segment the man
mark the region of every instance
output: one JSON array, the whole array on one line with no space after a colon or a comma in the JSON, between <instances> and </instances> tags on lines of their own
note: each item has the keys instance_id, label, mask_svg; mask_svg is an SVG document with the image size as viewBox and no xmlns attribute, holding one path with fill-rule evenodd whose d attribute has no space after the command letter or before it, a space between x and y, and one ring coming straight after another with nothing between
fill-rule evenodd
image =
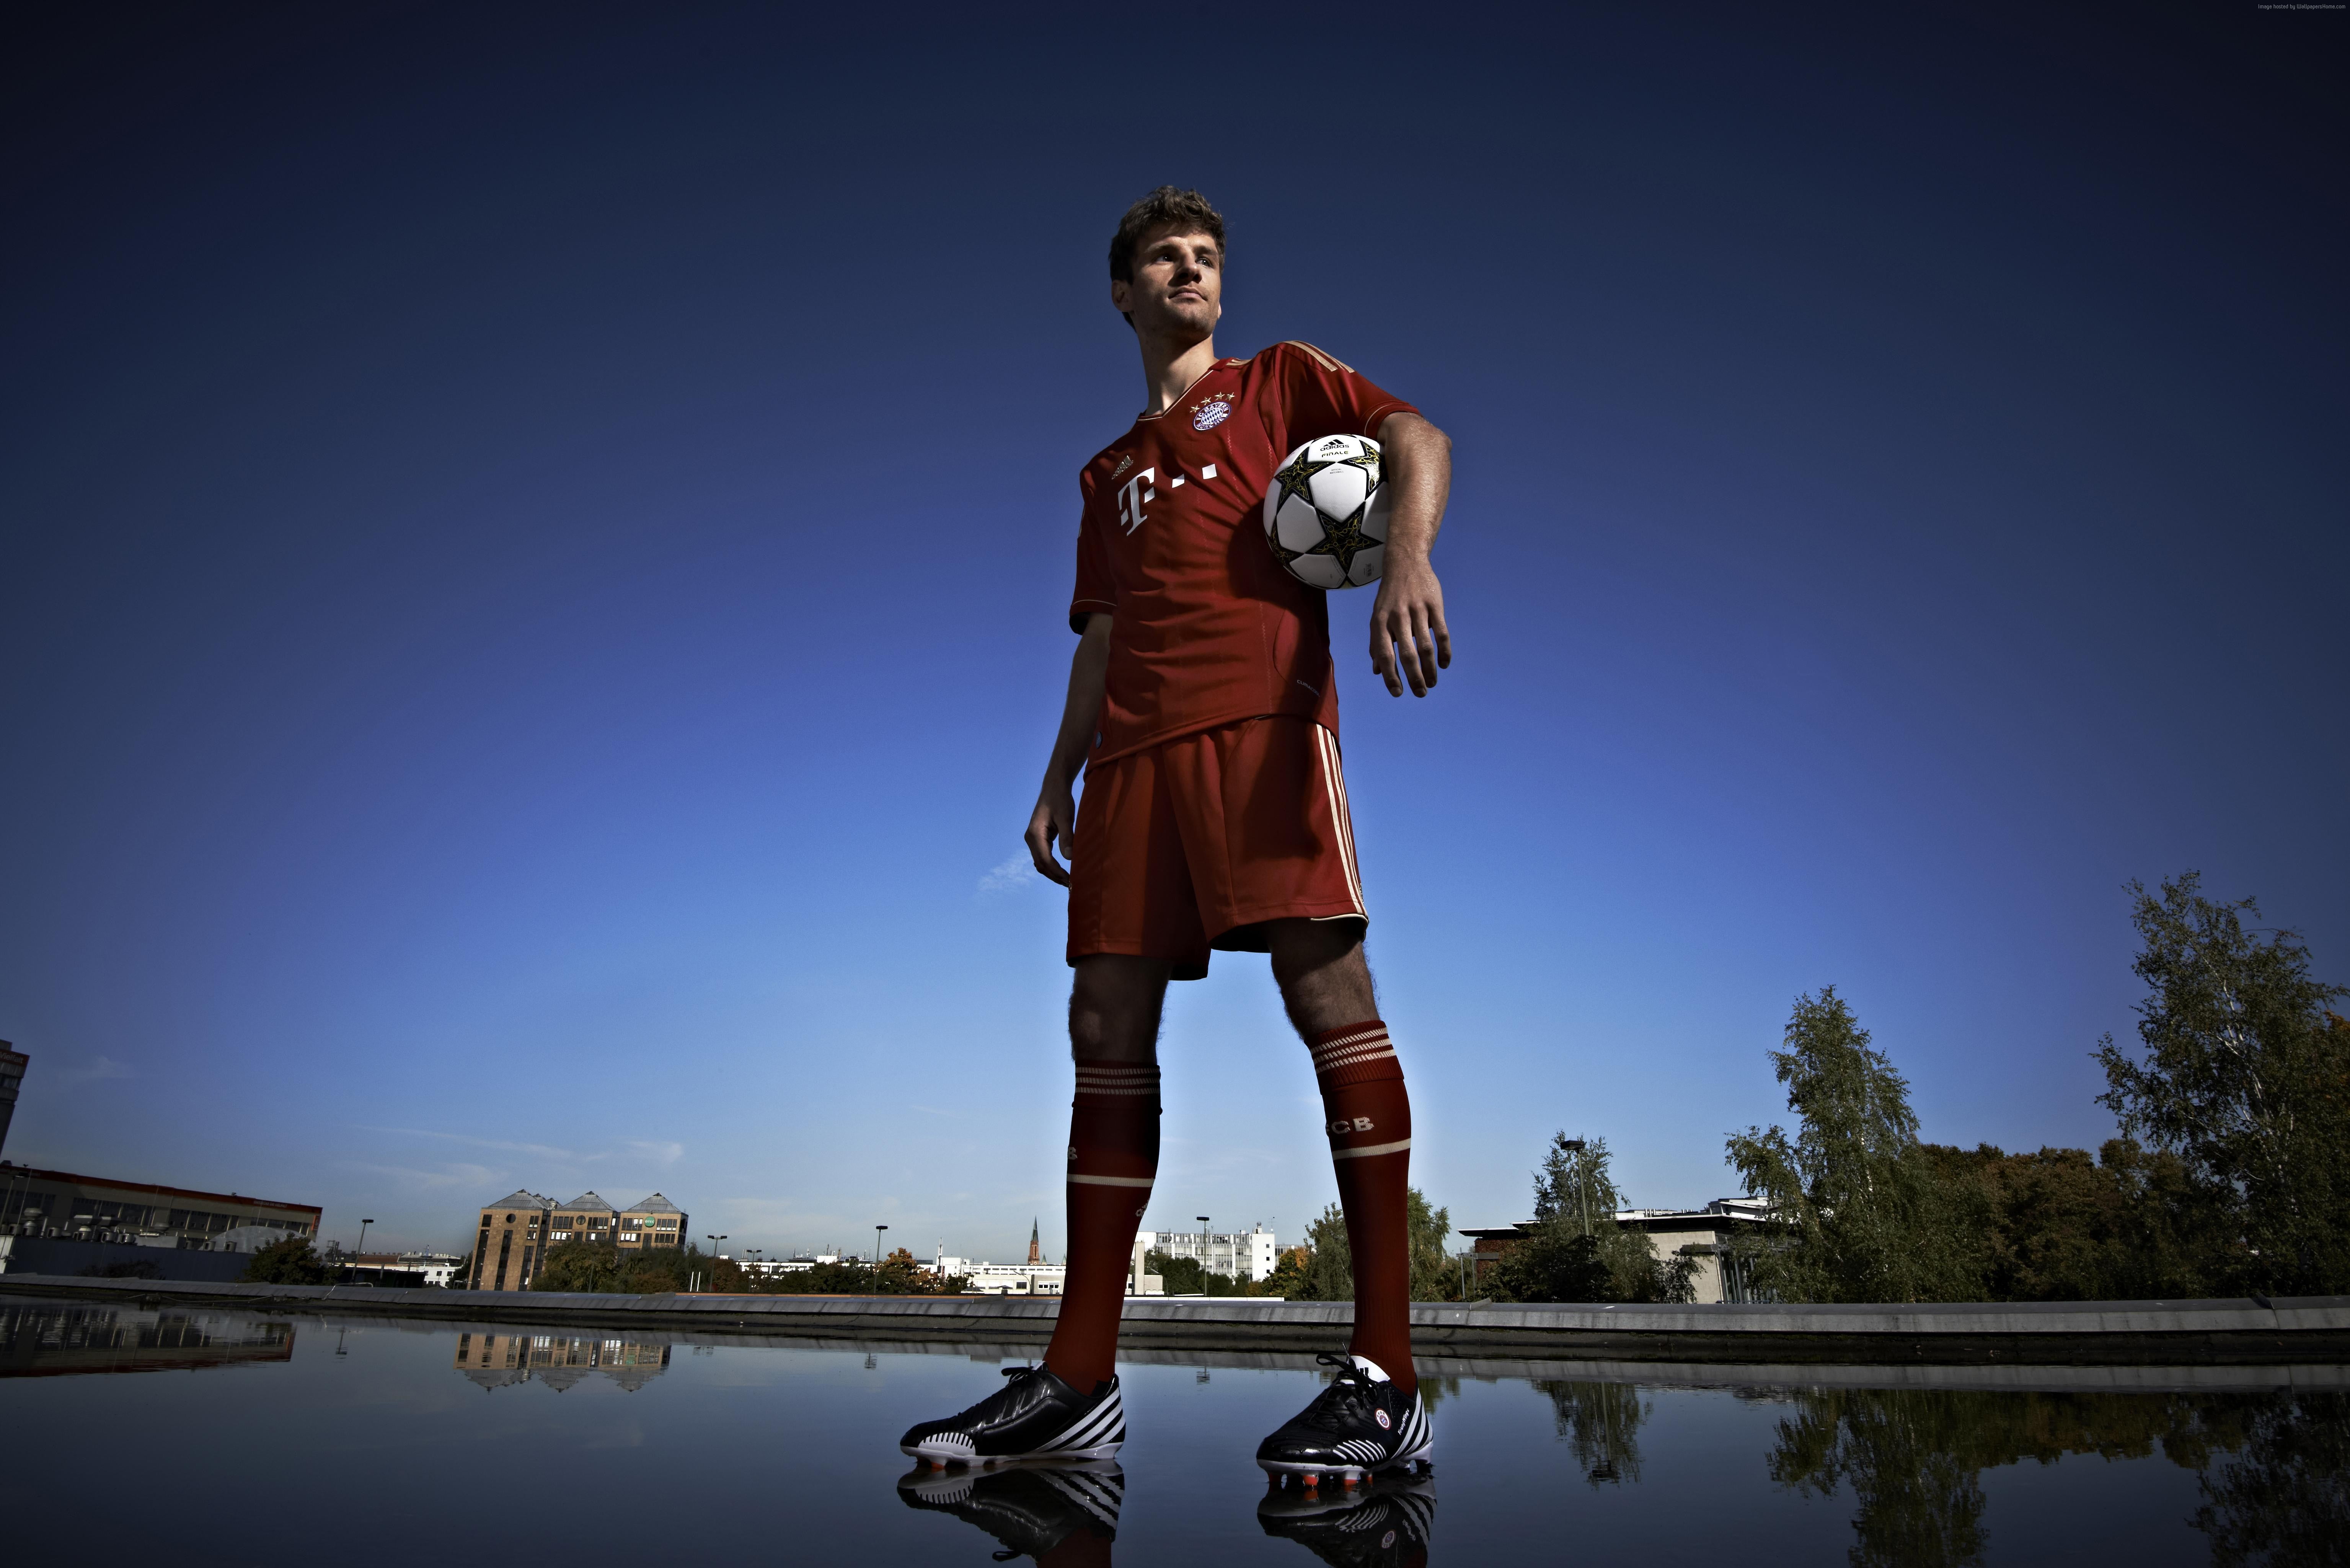
<instances>
[{"instance_id":1,"label":"man","mask_svg":"<svg viewBox=\"0 0 2350 1568\"><path fill-rule=\"evenodd\" d=\"M1025 837L1039 872L1069 888L1070 1033L1076 1068L1066 1183L1068 1252L1065 1292L1045 1362L962 1414L909 1430L903 1451L938 1464L1027 1458L1106 1459L1125 1437L1114 1350L1133 1242L1150 1192L1159 1150L1157 1035L1168 981L1204 977L1211 950L1267 952L1288 1016L1311 1051L1322 1091L1357 1285L1354 1337L1336 1379L1301 1416L1265 1439L1257 1459L1269 1472L1353 1477L1428 1458L1429 1430L1409 1339L1409 1101L1362 949L1367 922L1339 761L1326 597L1288 575L1262 536L1259 508L1284 457L1301 443L1340 433L1377 437L1393 501L1384 571L1370 614L1370 660L1392 695L1425 696L1451 656L1440 586L1428 560L1450 490L1450 441L1410 407L1313 346L1284 342L1248 358L1220 358L1213 344L1223 278L1224 223L1198 192L1162 186L1128 212L1110 247L1111 299L1138 336L1149 403L1129 431L1086 465L1071 628L1080 635L1058 734ZM1080 767L1087 779L1082 813L1072 798Z\"/></svg>"}]
</instances>

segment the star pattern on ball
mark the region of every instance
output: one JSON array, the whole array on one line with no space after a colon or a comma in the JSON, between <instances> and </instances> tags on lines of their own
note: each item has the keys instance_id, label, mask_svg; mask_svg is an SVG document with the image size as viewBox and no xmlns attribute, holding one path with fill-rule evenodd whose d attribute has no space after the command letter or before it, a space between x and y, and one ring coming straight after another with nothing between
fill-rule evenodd
<instances>
[{"instance_id":1,"label":"star pattern on ball","mask_svg":"<svg viewBox=\"0 0 2350 1568\"><path fill-rule=\"evenodd\" d=\"M1281 500L1274 504L1277 507L1292 497L1302 497L1310 506L1315 503L1310 489L1312 476L1335 464L1329 462L1315 462L1302 456L1276 472L1276 482L1281 487Z\"/></svg>"},{"instance_id":2,"label":"star pattern on ball","mask_svg":"<svg viewBox=\"0 0 2350 1568\"><path fill-rule=\"evenodd\" d=\"M1328 556L1337 560L1343 573L1351 575L1353 559L1357 555L1379 546L1384 542L1367 536L1362 528L1371 502L1367 498L1345 519L1335 519L1326 514L1317 513L1325 535L1323 541L1303 554Z\"/></svg>"}]
</instances>

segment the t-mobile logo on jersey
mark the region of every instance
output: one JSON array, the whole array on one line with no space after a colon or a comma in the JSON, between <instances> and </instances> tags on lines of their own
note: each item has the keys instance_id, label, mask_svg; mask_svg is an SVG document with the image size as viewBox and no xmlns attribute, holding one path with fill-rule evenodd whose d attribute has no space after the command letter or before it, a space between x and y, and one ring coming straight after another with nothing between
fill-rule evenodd
<instances>
[{"instance_id":1,"label":"t-mobile logo on jersey","mask_svg":"<svg viewBox=\"0 0 2350 1568\"><path fill-rule=\"evenodd\" d=\"M1121 488L1119 494L1119 518L1125 532L1130 535L1147 519L1142 510L1144 504L1156 500L1156 490L1149 485L1155 477L1155 468L1143 470Z\"/></svg>"}]
</instances>

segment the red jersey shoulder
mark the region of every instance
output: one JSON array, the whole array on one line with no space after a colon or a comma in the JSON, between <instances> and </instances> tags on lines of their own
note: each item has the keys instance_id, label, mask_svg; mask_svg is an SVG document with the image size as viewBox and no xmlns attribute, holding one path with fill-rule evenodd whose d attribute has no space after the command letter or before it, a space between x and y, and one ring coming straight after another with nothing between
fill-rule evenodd
<instances>
[{"instance_id":1,"label":"red jersey shoulder","mask_svg":"<svg viewBox=\"0 0 2350 1568\"><path fill-rule=\"evenodd\" d=\"M1314 345L1301 340L1283 340L1260 352L1255 358L1270 367L1278 357L1285 354L1305 359L1325 373L1357 375L1353 368Z\"/></svg>"}]
</instances>

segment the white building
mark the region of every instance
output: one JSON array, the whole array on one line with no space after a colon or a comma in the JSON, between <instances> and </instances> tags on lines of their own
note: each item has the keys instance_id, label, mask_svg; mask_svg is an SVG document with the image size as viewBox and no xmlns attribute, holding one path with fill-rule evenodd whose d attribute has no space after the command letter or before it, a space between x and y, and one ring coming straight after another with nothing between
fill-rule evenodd
<instances>
[{"instance_id":1,"label":"white building","mask_svg":"<svg viewBox=\"0 0 2350 1568\"><path fill-rule=\"evenodd\" d=\"M409 1251L399 1254L396 1267L422 1272L427 1287L451 1288L464 1260L458 1255L442 1252Z\"/></svg>"},{"instance_id":2,"label":"white building","mask_svg":"<svg viewBox=\"0 0 2350 1568\"><path fill-rule=\"evenodd\" d=\"M1139 1251L1157 1251L1174 1259L1195 1259L1201 1262L1206 1272L1261 1282L1273 1273L1280 1254L1275 1236L1260 1224L1246 1232L1222 1233L1195 1231L1142 1232L1138 1241Z\"/></svg>"}]
</instances>

